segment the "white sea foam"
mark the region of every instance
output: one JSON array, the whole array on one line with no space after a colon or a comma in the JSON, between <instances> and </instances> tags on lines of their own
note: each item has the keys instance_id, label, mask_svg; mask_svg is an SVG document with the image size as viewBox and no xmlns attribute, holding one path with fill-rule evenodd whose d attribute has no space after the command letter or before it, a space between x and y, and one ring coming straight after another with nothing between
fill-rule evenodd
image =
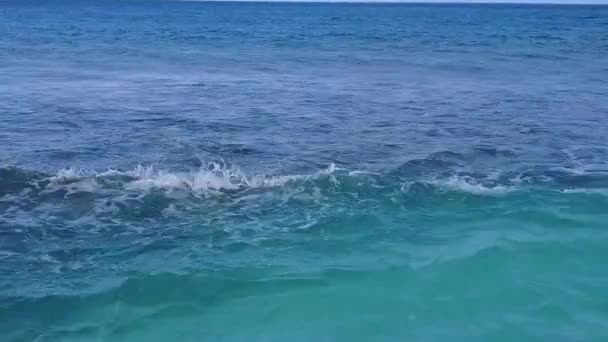
<instances>
[{"instance_id":1,"label":"white sea foam","mask_svg":"<svg viewBox=\"0 0 608 342\"><path fill-rule=\"evenodd\" d=\"M77 179L86 176L87 172L83 169L78 169L70 167L68 168L61 169L57 171L56 175L52 176L47 179L50 181L61 181Z\"/></svg>"},{"instance_id":2,"label":"white sea foam","mask_svg":"<svg viewBox=\"0 0 608 342\"><path fill-rule=\"evenodd\" d=\"M431 184L445 189L476 194L491 195L498 195L508 193L517 189L514 187L502 185L487 185L479 182L471 177L463 176L453 176L446 179L436 179L428 182Z\"/></svg>"},{"instance_id":3,"label":"white sea foam","mask_svg":"<svg viewBox=\"0 0 608 342\"><path fill-rule=\"evenodd\" d=\"M561 191L562 193L571 194L595 194L599 195L608 196L608 188L574 188L572 189L565 189Z\"/></svg>"},{"instance_id":4,"label":"white sea foam","mask_svg":"<svg viewBox=\"0 0 608 342\"><path fill-rule=\"evenodd\" d=\"M85 171L72 169L64 169L58 171L56 175L47 178L42 181L49 181L41 192L42 193L50 193L61 190L65 191L65 197L81 192L87 192L92 193L98 191L101 187L94 177L87 177ZM40 181L35 186L40 189Z\"/></svg>"},{"instance_id":5,"label":"white sea foam","mask_svg":"<svg viewBox=\"0 0 608 342\"><path fill-rule=\"evenodd\" d=\"M82 191L87 192L96 192L101 186L99 180L115 177L125 177L121 180L123 189L132 190L149 190L153 189L174 190L184 190L198 193L208 191L231 190L249 188L264 188L279 187L294 181L311 179L332 175L337 169L335 165L331 164L326 168L312 174L304 175L299 174L293 175L247 175L238 168L234 167L227 167L218 163L211 163L205 168L188 172L172 172L148 166L138 166L131 170L124 171L112 169L101 172L91 172L80 169L68 168L59 170L55 175L43 179L48 182L44 192L53 192L61 189L67 191L66 196Z\"/></svg>"},{"instance_id":6,"label":"white sea foam","mask_svg":"<svg viewBox=\"0 0 608 342\"><path fill-rule=\"evenodd\" d=\"M372 180L381 175L377 173L357 170L343 172L333 164L316 172L308 174L277 175L247 174L237 167L230 166L220 163L210 163L204 167L191 171L170 171L151 166L138 166L130 170L109 169L101 172L70 168L59 170L55 175L45 178L40 184L46 183L42 192L51 192L62 190L69 196L79 192L101 192L126 190L143 193L154 189L165 191L167 195L173 198L182 198L188 193L200 194L217 193L223 191L282 187L291 183L297 183L324 178L335 185L339 185L339 175L351 177L369 176ZM408 192L413 184L420 183L439 189L483 195L499 195L519 189L515 186L525 182L518 178L512 179L509 185L496 183L501 173L495 173L490 175L483 181L470 176L452 176L445 178L439 178L416 180L411 180L402 184L401 191Z\"/></svg>"},{"instance_id":7,"label":"white sea foam","mask_svg":"<svg viewBox=\"0 0 608 342\"><path fill-rule=\"evenodd\" d=\"M368 176L366 175L375 176L379 176L380 174L376 172L361 170L352 170L354 171L349 171L348 174L350 176Z\"/></svg>"},{"instance_id":8,"label":"white sea foam","mask_svg":"<svg viewBox=\"0 0 608 342\"><path fill-rule=\"evenodd\" d=\"M211 164L208 169L202 169L192 172L173 173L164 171L156 171L150 168L140 168L128 174L137 178L126 186L131 189L148 189L152 188L167 189L185 189L197 192L209 190L227 190L245 188L258 188L279 187L284 185L288 182L331 174L335 171L335 167L332 163L328 168L311 175L254 175L250 176L245 174L237 168L229 168L216 164Z\"/></svg>"}]
</instances>

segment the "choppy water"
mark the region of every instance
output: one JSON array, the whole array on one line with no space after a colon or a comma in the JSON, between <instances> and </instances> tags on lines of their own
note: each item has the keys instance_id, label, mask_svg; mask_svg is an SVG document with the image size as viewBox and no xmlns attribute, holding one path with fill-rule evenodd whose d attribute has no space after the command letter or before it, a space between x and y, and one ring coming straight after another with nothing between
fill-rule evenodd
<instances>
[{"instance_id":1,"label":"choppy water","mask_svg":"<svg viewBox=\"0 0 608 342\"><path fill-rule=\"evenodd\" d=\"M0 2L0 341L607 341L608 335L608 7L564 6L263 4L158 2Z\"/></svg>"}]
</instances>

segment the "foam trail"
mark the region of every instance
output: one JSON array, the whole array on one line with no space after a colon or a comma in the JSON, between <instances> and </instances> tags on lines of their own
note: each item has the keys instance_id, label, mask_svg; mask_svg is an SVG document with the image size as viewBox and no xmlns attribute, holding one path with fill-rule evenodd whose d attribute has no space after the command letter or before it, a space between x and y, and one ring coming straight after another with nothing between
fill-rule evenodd
<instances>
[{"instance_id":1,"label":"foam trail","mask_svg":"<svg viewBox=\"0 0 608 342\"><path fill-rule=\"evenodd\" d=\"M597 195L608 196L608 189L604 188L594 188L596 189L590 188L574 188L572 189L565 189L561 191L562 193L569 194L590 194Z\"/></svg>"},{"instance_id":2,"label":"foam trail","mask_svg":"<svg viewBox=\"0 0 608 342\"><path fill-rule=\"evenodd\" d=\"M207 167L188 172L174 172L157 169L151 166L138 166L131 170L126 171L111 169L102 172L88 171L83 169L67 168L58 170L56 174L33 182L38 187L44 187L44 192L51 192L63 189L70 194L80 191L93 192L99 189L101 183L112 181L118 184L124 189L145 191L154 189L191 191L197 193L208 191L233 190L251 188L265 188L280 187L288 183L303 180L309 180L333 175L337 169L333 163L326 168L311 174L279 175L265 175L261 174L247 175L236 167L231 167L218 163L210 163Z\"/></svg>"},{"instance_id":3,"label":"foam trail","mask_svg":"<svg viewBox=\"0 0 608 342\"><path fill-rule=\"evenodd\" d=\"M462 192L485 195L498 195L507 193L516 190L516 188L508 186L500 185L489 186L479 182L471 177L454 176L441 180L437 179L429 182L431 184L445 189Z\"/></svg>"}]
</instances>

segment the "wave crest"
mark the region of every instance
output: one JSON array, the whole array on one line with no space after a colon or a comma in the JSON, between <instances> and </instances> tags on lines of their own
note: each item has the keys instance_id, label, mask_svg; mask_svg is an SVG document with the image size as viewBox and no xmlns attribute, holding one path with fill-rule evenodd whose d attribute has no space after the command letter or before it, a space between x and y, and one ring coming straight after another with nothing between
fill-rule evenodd
<instances>
[{"instance_id":1,"label":"wave crest","mask_svg":"<svg viewBox=\"0 0 608 342\"><path fill-rule=\"evenodd\" d=\"M59 190L65 190L70 194L80 191L93 192L101 187L120 188L127 190L139 191L160 190L182 190L200 194L200 193L260 188L267 188L280 187L288 183L315 179L322 176L331 176L337 169L335 165L331 164L326 168L311 174L277 175L265 175L261 174L247 175L238 168L221 163L213 162L204 167L197 170L182 172L173 172L156 168L152 166L144 166L140 165L131 170L125 170L110 169L102 172L90 171L82 169L68 168L58 170L56 174L30 181L31 185L46 192L51 192Z\"/></svg>"},{"instance_id":2,"label":"wave crest","mask_svg":"<svg viewBox=\"0 0 608 342\"><path fill-rule=\"evenodd\" d=\"M441 188L450 190L475 194L494 195L498 195L503 194L517 190L517 187L498 184L483 183L469 176L453 176L446 179L438 179L428 182L431 184Z\"/></svg>"}]
</instances>

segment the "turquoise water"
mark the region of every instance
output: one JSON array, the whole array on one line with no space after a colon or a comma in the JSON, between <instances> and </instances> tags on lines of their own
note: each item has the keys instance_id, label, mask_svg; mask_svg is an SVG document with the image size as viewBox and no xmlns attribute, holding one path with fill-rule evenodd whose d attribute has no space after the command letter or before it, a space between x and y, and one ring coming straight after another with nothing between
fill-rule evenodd
<instances>
[{"instance_id":1,"label":"turquoise water","mask_svg":"<svg viewBox=\"0 0 608 342\"><path fill-rule=\"evenodd\" d=\"M296 4L165 2L8 2L0 3L0 317L0 341L608 341L608 158L608 6Z\"/></svg>"}]
</instances>

